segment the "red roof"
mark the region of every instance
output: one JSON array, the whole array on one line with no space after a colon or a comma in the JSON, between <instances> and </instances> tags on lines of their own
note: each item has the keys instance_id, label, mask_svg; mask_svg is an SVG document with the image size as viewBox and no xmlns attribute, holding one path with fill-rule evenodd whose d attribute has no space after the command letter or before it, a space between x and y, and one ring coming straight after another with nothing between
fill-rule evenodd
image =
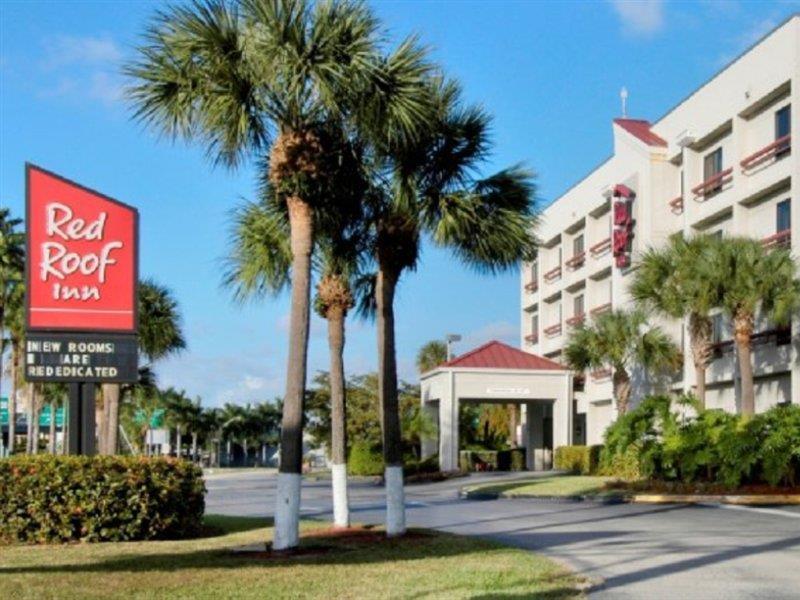
<instances>
[{"instance_id":1,"label":"red roof","mask_svg":"<svg viewBox=\"0 0 800 600\"><path fill-rule=\"evenodd\" d=\"M667 143L664 139L651 131L651 125L648 121L636 119L619 118L614 120L614 123L618 125L632 135L648 145L666 147Z\"/></svg>"},{"instance_id":2,"label":"red roof","mask_svg":"<svg viewBox=\"0 0 800 600\"><path fill-rule=\"evenodd\" d=\"M459 356L439 366L442 367L457 367L480 368L511 369L549 370L568 370L564 366L552 360L520 350L504 343L495 340Z\"/></svg>"}]
</instances>

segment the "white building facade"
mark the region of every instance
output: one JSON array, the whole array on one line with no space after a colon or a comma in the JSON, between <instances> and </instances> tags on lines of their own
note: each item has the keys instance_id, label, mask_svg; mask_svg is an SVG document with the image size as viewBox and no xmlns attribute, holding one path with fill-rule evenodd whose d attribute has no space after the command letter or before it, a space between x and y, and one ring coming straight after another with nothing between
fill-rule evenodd
<instances>
[{"instance_id":1,"label":"white building facade","mask_svg":"<svg viewBox=\"0 0 800 600\"><path fill-rule=\"evenodd\" d=\"M784 244L800 257L800 154L793 146L800 136L800 16L794 15L653 124L637 119L616 119L613 124L613 155L546 208L538 234L542 245L535 263L523 265L521 280L521 346L525 351L559 361L571 327L591 316L613 308L630 308L632 304L628 291L637 257L650 246L657 247L673 234L746 235L763 241L765 245ZM777 329L764 322L759 323L753 353L757 411L783 402L800 402L800 319L794 319L790 331ZM601 443L604 430L615 417L610 371L599 371L586 374L583 389L575 392L574 443ZM707 373L707 406L736 411L738 376L730 326L722 316L715 316L715 358ZM669 385L676 391L692 391L695 381L685 323L658 322L685 352L683 372ZM650 390L640 374L634 374L634 403Z\"/></svg>"}]
</instances>

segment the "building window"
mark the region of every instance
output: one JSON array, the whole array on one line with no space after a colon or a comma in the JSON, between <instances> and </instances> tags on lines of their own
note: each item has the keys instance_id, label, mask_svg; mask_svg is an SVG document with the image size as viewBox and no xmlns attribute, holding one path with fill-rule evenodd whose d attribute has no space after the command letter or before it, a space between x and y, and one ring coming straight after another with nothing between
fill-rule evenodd
<instances>
[{"instance_id":1,"label":"building window","mask_svg":"<svg viewBox=\"0 0 800 600\"><path fill-rule=\"evenodd\" d=\"M727 340L723 339L725 334L724 327L723 315L721 313L711 316L712 324L712 343L717 344Z\"/></svg>"},{"instance_id":2,"label":"building window","mask_svg":"<svg viewBox=\"0 0 800 600\"><path fill-rule=\"evenodd\" d=\"M723 156L721 146L704 157L704 181L709 181L717 175L723 170L722 165ZM705 189L705 195L708 196L712 195L720 191L722 187L722 183L721 180L713 185L711 185Z\"/></svg>"},{"instance_id":3,"label":"building window","mask_svg":"<svg viewBox=\"0 0 800 600\"><path fill-rule=\"evenodd\" d=\"M776 207L776 233L791 230L791 207L790 200L786 199L778 203Z\"/></svg>"},{"instance_id":4,"label":"building window","mask_svg":"<svg viewBox=\"0 0 800 600\"><path fill-rule=\"evenodd\" d=\"M775 140L786 137L790 134L790 122L791 120L790 105L788 105L775 112ZM786 139L776 150L776 158L779 158L789 154L791 148L790 141Z\"/></svg>"},{"instance_id":5,"label":"building window","mask_svg":"<svg viewBox=\"0 0 800 600\"><path fill-rule=\"evenodd\" d=\"M573 316L580 316L584 314L584 298L583 293L574 297L573 303Z\"/></svg>"},{"instance_id":6,"label":"building window","mask_svg":"<svg viewBox=\"0 0 800 600\"><path fill-rule=\"evenodd\" d=\"M583 234L576 236L573 240L573 256L578 256L584 252L584 238Z\"/></svg>"}]
</instances>

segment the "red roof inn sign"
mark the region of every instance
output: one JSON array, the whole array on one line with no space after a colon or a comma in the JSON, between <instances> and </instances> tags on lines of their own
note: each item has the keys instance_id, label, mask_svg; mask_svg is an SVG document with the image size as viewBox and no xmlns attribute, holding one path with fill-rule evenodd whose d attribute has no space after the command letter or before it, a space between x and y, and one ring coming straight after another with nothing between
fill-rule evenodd
<instances>
[{"instance_id":1,"label":"red roof inn sign","mask_svg":"<svg viewBox=\"0 0 800 600\"><path fill-rule=\"evenodd\" d=\"M137 374L137 348L138 212L133 208L33 165L26 165L27 202L26 377L27 381L98 382L118 382L135 381Z\"/></svg>"}]
</instances>

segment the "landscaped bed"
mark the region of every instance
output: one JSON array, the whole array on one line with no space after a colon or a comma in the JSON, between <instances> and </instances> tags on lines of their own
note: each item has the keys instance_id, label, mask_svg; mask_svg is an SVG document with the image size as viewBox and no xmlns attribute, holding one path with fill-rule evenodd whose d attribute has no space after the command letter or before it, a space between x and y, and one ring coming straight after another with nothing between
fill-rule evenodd
<instances>
[{"instance_id":1,"label":"landscaped bed","mask_svg":"<svg viewBox=\"0 0 800 600\"><path fill-rule=\"evenodd\" d=\"M487 541L415 529L407 537L387 540L379 530L356 528L344 533L333 533L324 523L304 522L301 550L293 555L275 556L259 545L272 537L271 527L262 519L206 516L209 532L194 540L174 541L51 545L16 545L3 547L0 553L0 597L11 598L309 598L512 597L581 598L580 579L547 558Z\"/></svg>"},{"instance_id":2,"label":"landscaped bed","mask_svg":"<svg viewBox=\"0 0 800 600\"><path fill-rule=\"evenodd\" d=\"M777 487L765 485L748 485L732 488L717 484L647 481L625 482L611 477L571 475L554 475L552 476L465 487L462 492L467 498L480 499L499 497L512 498L566 499L583 500L649 502L720 502L736 504L800 504L800 488Z\"/></svg>"},{"instance_id":3,"label":"landscaped bed","mask_svg":"<svg viewBox=\"0 0 800 600\"><path fill-rule=\"evenodd\" d=\"M462 491L468 498L497 497L569 498L577 499L589 497L595 497L599 498L623 495L619 490L606 488L607 484L611 483L613 478L597 476L563 475L554 475L547 477L541 477L466 487Z\"/></svg>"}]
</instances>

